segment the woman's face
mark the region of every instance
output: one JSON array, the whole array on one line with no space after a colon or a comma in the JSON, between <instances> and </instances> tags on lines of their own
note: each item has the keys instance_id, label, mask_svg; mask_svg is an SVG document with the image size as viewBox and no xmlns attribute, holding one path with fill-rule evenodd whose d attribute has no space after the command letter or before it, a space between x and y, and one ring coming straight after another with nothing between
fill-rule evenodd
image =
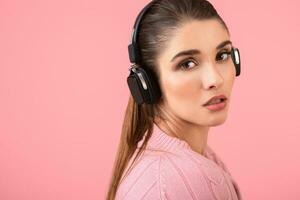
<instances>
[{"instance_id":1,"label":"woman's face","mask_svg":"<svg viewBox=\"0 0 300 200\"><path fill-rule=\"evenodd\" d=\"M235 69L232 58L226 52L230 52L232 47L231 43L224 42L230 40L229 35L220 22L214 19L208 20L198 20L188 22L181 26L170 39L164 52L158 58L158 62L163 103L161 106L178 119L203 126L215 126L224 122L226 118L229 106L231 92L235 77ZM217 111L212 111L203 106L211 97L222 94L226 95L227 99L225 108ZM201 52L188 55L174 56L183 51L193 50Z\"/></svg>"}]
</instances>

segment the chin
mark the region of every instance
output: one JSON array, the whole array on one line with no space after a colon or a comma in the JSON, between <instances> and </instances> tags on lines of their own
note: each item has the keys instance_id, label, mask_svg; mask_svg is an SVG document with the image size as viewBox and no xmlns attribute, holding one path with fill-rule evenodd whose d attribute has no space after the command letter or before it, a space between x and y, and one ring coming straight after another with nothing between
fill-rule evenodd
<instances>
[{"instance_id":1,"label":"chin","mask_svg":"<svg viewBox=\"0 0 300 200\"><path fill-rule=\"evenodd\" d=\"M200 120L195 120L195 118L189 122L192 122L194 124L196 124L202 126L212 127L222 125L224 122L225 124L226 118L227 120L227 115L225 114L217 116L205 116L201 115L203 116L196 118Z\"/></svg>"},{"instance_id":2,"label":"chin","mask_svg":"<svg viewBox=\"0 0 300 200\"><path fill-rule=\"evenodd\" d=\"M206 122L207 126L218 126L224 123L225 123L225 122L227 118L227 114L226 113L222 113L224 114L221 114L217 116L218 115L214 116L211 116L206 118Z\"/></svg>"},{"instance_id":3,"label":"chin","mask_svg":"<svg viewBox=\"0 0 300 200\"><path fill-rule=\"evenodd\" d=\"M224 122L225 124L226 119L222 120L217 120L219 121L216 120L211 122L208 126L212 126L211 127L222 125Z\"/></svg>"}]
</instances>

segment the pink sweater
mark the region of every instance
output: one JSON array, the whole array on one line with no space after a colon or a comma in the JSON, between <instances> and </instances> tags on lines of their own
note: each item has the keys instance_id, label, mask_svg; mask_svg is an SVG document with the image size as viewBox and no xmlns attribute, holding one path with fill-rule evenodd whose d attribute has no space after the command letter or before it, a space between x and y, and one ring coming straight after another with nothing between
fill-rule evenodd
<instances>
[{"instance_id":1,"label":"pink sweater","mask_svg":"<svg viewBox=\"0 0 300 200\"><path fill-rule=\"evenodd\" d=\"M168 200L241 200L242 198L238 185L233 179L226 166L216 154L208 145L203 155L193 151L185 141L179 139L168 135L161 130L155 123L153 133L147 145L146 150L141 158L139 159L130 172L121 182L116 193L116 200L155 200L159 199ZM138 142L138 148L140 147L144 139ZM133 158L131 158L131 163Z\"/></svg>"}]
</instances>

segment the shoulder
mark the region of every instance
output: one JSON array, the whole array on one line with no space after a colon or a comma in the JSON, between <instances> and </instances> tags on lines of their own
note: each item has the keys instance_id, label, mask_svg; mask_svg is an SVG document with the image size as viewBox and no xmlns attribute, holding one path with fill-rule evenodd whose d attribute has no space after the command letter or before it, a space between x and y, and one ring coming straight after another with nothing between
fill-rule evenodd
<instances>
[{"instance_id":1,"label":"shoulder","mask_svg":"<svg viewBox=\"0 0 300 200\"><path fill-rule=\"evenodd\" d=\"M183 199L207 199L205 200L213 199L212 192L209 185L209 180L205 174L203 166L199 165L188 157L167 152L163 152L152 155L147 155L142 157L123 180L119 186L116 199L132 199L130 200L139 199L168 199L172 200Z\"/></svg>"},{"instance_id":2,"label":"shoulder","mask_svg":"<svg viewBox=\"0 0 300 200\"><path fill-rule=\"evenodd\" d=\"M160 199L160 184L159 180L160 176L160 167L162 158L160 154L151 155L149 154L145 154L134 164L132 168L120 183L116 195L116 200L121 200L154 199Z\"/></svg>"}]
</instances>

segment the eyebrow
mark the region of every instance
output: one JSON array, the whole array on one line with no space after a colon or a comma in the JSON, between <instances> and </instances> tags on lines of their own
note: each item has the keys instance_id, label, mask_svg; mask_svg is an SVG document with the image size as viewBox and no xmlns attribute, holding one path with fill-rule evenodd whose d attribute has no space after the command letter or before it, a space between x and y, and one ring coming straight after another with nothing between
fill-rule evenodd
<instances>
[{"instance_id":1,"label":"eyebrow","mask_svg":"<svg viewBox=\"0 0 300 200\"><path fill-rule=\"evenodd\" d=\"M192 49L188 50L182 51L175 55L171 60L172 63L177 57L188 55L193 55L202 53L199 51L201 50L195 49ZM217 50L220 49L228 44L232 44L233 43L229 40L228 40L221 42L216 48Z\"/></svg>"}]
</instances>

